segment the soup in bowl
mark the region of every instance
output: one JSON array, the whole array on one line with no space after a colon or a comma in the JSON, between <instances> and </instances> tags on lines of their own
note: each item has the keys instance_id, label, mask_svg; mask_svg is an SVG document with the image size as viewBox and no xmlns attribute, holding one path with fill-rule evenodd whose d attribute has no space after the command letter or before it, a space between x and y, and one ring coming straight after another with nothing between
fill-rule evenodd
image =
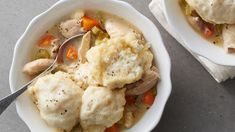
<instances>
[{"instance_id":1,"label":"soup in bowl","mask_svg":"<svg viewBox=\"0 0 235 132\"><path fill-rule=\"evenodd\" d=\"M84 34L83 38L74 41L68 46L64 52L64 64L60 65L50 73L37 79L29 88L27 92L17 100L17 109L19 114L28 125L32 131L84 131L134 131L149 122L145 129L147 131L151 130L159 120L163 109L170 92L170 69L169 58L161 41L161 37L152 23L127 4L122 2L112 1L108 1L109 5L116 5L116 8L123 8L133 13L136 18L144 18L140 24L144 23L148 23L156 35L150 35L136 24L118 14L113 13L105 8L99 3L88 1L74 1L70 0L58 2L50 9L33 20L22 37L17 43L12 67L10 75L10 83L13 91L25 82L39 74L49 66L54 60L60 46L65 40L78 34ZM71 7L69 10L63 11L66 6ZM59 14L50 18L55 11ZM35 31L39 25L41 28ZM16 78L22 77L21 81ZM89 7L93 5L97 8ZM157 50L159 55L155 55ZM15 59L20 57L25 59ZM153 42L159 42L153 45ZM157 37L154 41L152 39ZM87 3L90 3L88 7Z\"/></svg>"}]
</instances>

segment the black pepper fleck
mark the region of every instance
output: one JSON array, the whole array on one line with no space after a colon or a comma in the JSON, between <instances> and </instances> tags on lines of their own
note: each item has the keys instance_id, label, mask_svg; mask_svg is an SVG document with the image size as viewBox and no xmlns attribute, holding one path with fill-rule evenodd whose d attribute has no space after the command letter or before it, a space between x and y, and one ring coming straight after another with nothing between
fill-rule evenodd
<instances>
[{"instance_id":1,"label":"black pepper fleck","mask_svg":"<svg viewBox=\"0 0 235 132\"><path fill-rule=\"evenodd\" d=\"M64 92L66 91L62 90L63 93L66 93Z\"/></svg>"}]
</instances>

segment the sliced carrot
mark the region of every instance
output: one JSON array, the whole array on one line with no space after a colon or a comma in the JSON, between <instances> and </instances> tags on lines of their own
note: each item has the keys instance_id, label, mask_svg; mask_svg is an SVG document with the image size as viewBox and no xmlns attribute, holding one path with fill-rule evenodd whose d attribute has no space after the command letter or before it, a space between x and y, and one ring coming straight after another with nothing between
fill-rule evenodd
<instances>
[{"instance_id":1,"label":"sliced carrot","mask_svg":"<svg viewBox=\"0 0 235 132\"><path fill-rule=\"evenodd\" d=\"M119 132L119 128L118 125L114 124L114 125L106 129L105 132Z\"/></svg>"},{"instance_id":2,"label":"sliced carrot","mask_svg":"<svg viewBox=\"0 0 235 132\"><path fill-rule=\"evenodd\" d=\"M126 104L129 105L133 105L134 104L136 100L134 96L127 96L125 97L126 101Z\"/></svg>"},{"instance_id":3,"label":"sliced carrot","mask_svg":"<svg viewBox=\"0 0 235 132\"><path fill-rule=\"evenodd\" d=\"M151 106L153 103L155 99L154 93L150 90L151 91L147 91L143 96L143 103L146 105Z\"/></svg>"},{"instance_id":4,"label":"sliced carrot","mask_svg":"<svg viewBox=\"0 0 235 132\"><path fill-rule=\"evenodd\" d=\"M67 49L66 58L73 61L78 59L78 54L75 48L74 47L70 47Z\"/></svg>"},{"instance_id":5,"label":"sliced carrot","mask_svg":"<svg viewBox=\"0 0 235 132\"><path fill-rule=\"evenodd\" d=\"M98 26L99 27L100 26L100 22L99 21L89 17L85 16L82 18L82 27L86 30L91 30L94 26Z\"/></svg>"},{"instance_id":6,"label":"sliced carrot","mask_svg":"<svg viewBox=\"0 0 235 132\"><path fill-rule=\"evenodd\" d=\"M41 47L47 47L51 45L51 41L56 38L52 35L47 33L43 35L40 39L38 43L38 46Z\"/></svg>"},{"instance_id":7,"label":"sliced carrot","mask_svg":"<svg viewBox=\"0 0 235 132\"><path fill-rule=\"evenodd\" d=\"M207 27L205 27L204 32L205 37L207 37L207 38L212 36L213 35L213 31Z\"/></svg>"}]
</instances>

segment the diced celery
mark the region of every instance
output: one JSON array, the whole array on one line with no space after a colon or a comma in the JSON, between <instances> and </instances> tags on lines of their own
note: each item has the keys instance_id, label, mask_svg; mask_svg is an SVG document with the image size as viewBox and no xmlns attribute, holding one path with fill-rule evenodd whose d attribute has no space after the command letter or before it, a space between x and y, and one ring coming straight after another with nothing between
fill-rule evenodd
<instances>
[{"instance_id":1,"label":"diced celery","mask_svg":"<svg viewBox=\"0 0 235 132\"><path fill-rule=\"evenodd\" d=\"M188 16L192 14L193 9L188 5L186 5L185 10L185 14Z\"/></svg>"},{"instance_id":2,"label":"diced celery","mask_svg":"<svg viewBox=\"0 0 235 132\"><path fill-rule=\"evenodd\" d=\"M37 59L46 58L50 58L50 56L49 52L45 49L39 49L36 54L35 57L35 61Z\"/></svg>"},{"instance_id":3,"label":"diced celery","mask_svg":"<svg viewBox=\"0 0 235 132\"><path fill-rule=\"evenodd\" d=\"M216 32L218 35L222 34L223 25L221 24L217 24L216 26L215 24Z\"/></svg>"},{"instance_id":4,"label":"diced celery","mask_svg":"<svg viewBox=\"0 0 235 132\"><path fill-rule=\"evenodd\" d=\"M189 15L188 16L192 14L193 9L189 6L185 0L181 0L179 3L181 7L184 11L185 15Z\"/></svg>"},{"instance_id":5,"label":"diced celery","mask_svg":"<svg viewBox=\"0 0 235 132\"><path fill-rule=\"evenodd\" d=\"M108 34L104 32L100 32L97 36L97 39L101 40L105 38L108 38L110 36Z\"/></svg>"},{"instance_id":6,"label":"diced celery","mask_svg":"<svg viewBox=\"0 0 235 132\"><path fill-rule=\"evenodd\" d=\"M94 35L96 35L96 37L98 40L102 40L102 39L110 37L109 36L109 35L98 27L96 26L94 26L91 30Z\"/></svg>"},{"instance_id":7,"label":"diced celery","mask_svg":"<svg viewBox=\"0 0 235 132\"><path fill-rule=\"evenodd\" d=\"M97 35L98 34L101 32L103 32L101 29L96 26L94 26L91 30L93 34Z\"/></svg>"}]
</instances>

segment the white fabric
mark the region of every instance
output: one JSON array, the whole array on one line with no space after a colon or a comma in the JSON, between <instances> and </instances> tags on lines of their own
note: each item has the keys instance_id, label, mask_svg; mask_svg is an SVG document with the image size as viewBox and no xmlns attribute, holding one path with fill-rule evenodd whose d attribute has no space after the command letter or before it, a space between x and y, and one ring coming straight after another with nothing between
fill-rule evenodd
<instances>
[{"instance_id":1,"label":"white fabric","mask_svg":"<svg viewBox=\"0 0 235 132\"><path fill-rule=\"evenodd\" d=\"M215 64L212 62L203 57L199 56L195 54L190 51L186 47L181 40L177 34L171 29L170 28L166 19L163 12L163 7L162 0L152 0L152 1L149 5L150 10L158 21L166 30L167 31L181 44L199 61L205 68L214 78L218 83L222 82L230 78L233 78L235 75L235 67L223 66Z\"/></svg>"}]
</instances>

